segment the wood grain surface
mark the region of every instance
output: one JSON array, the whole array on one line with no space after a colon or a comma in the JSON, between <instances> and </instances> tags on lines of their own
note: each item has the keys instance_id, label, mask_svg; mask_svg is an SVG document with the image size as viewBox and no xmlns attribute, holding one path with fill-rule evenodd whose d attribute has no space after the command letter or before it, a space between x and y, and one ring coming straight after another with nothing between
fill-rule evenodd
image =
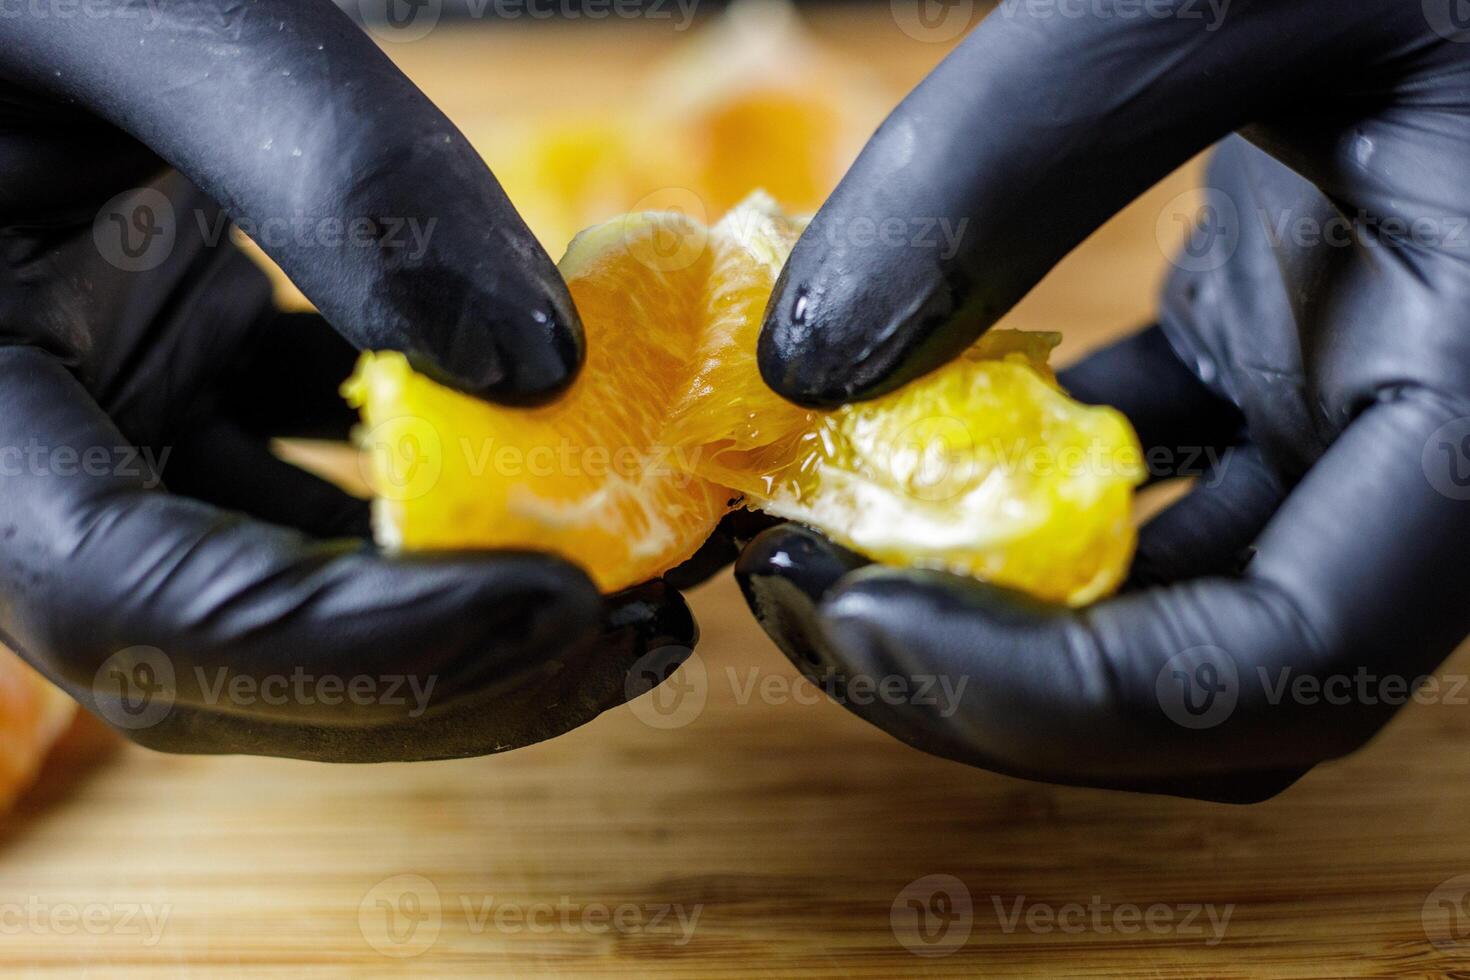
<instances>
[{"instance_id":1,"label":"wood grain surface","mask_svg":"<svg viewBox=\"0 0 1470 980\"><path fill-rule=\"evenodd\" d=\"M1470 716L1465 693L1407 707L1384 735L1352 759L1319 769L1278 799L1249 809L1034 785L929 758L883 736L807 688L747 616L733 583L723 578L691 594L705 634L696 665L676 678L684 698L620 709L556 741L497 757L448 763L335 767L266 759L172 757L72 740L66 761L0 830L0 972L7 976L536 976L1435 977L1470 974L1465 895L1470 886ZM676 41L667 29L605 23L592 29L522 25L465 35L449 28L392 53L457 118L624 94L628 70ZM1145 318L1175 230L1168 216L1198 175L1191 166L1142 199L1067 260L1011 318L1014 325L1066 331L1068 357ZM885 3L865 13L823 14L818 25L830 42L860 56L900 92L944 52L896 31ZM932 912L927 944L908 902ZM1442 673L1462 681L1470 660L1460 655Z\"/></svg>"}]
</instances>

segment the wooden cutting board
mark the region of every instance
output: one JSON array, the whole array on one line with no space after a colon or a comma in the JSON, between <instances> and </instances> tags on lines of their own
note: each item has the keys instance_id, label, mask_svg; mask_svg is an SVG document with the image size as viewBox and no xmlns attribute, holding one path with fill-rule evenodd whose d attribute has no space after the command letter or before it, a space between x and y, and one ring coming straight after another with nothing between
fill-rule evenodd
<instances>
[{"instance_id":1,"label":"wooden cutting board","mask_svg":"<svg viewBox=\"0 0 1470 980\"><path fill-rule=\"evenodd\" d=\"M692 595L706 635L684 707L670 713L622 708L557 741L492 758L430 764L333 767L271 759L167 757L132 748L73 781L51 780L0 834L0 974L212 977L227 969L258 976L543 976L1442 977L1470 972L1470 944L1439 950L1433 941L1454 941L1452 914L1470 871L1465 815L1470 802L1470 712L1463 703L1410 706L1383 736L1353 759L1318 770L1275 801L1247 808L1031 785L927 757L894 742L806 688L750 621L732 584L721 580ZM936 946L922 946L907 901L938 909L935 893L970 903L969 920L933 917ZM1462 655L1444 669L1463 678L1470 658ZM643 717L684 724L653 728ZM1138 926L1152 908L1156 928Z\"/></svg>"},{"instance_id":2,"label":"wooden cutting board","mask_svg":"<svg viewBox=\"0 0 1470 980\"><path fill-rule=\"evenodd\" d=\"M89 766L57 769L0 829L0 969L5 975L188 976L641 976L1432 977L1470 974L1465 896L1470 874L1470 692L1407 708L1383 736L1349 761L1321 768L1274 802L1243 808L1032 785L927 757L889 739L807 688L749 619L731 582L722 578L691 595L705 634L697 666L676 679L686 699L617 710L562 739L499 757L433 764L335 767L266 759L165 757L130 747ZM602 24L592 30L543 28L460 35L447 31L393 53L453 115L487 111L536 91L550 105L608 85L674 40L667 31ZM1172 238L1173 201L1198 178L1189 168L1134 206L1068 260L1011 318L1011 326L1066 330L1068 357L1145 317ZM869 12L824 15L822 30L899 86L911 84L944 50L903 36L882 4ZM1443 673L1463 681L1470 656L1458 656Z\"/></svg>"}]
</instances>

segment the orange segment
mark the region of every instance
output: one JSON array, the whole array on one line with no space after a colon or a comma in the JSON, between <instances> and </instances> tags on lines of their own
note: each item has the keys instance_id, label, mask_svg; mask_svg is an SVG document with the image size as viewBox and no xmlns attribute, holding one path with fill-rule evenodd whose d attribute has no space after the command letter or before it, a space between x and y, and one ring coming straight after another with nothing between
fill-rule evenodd
<instances>
[{"instance_id":1,"label":"orange segment","mask_svg":"<svg viewBox=\"0 0 1470 980\"><path fill-rule=\"evenodd\" d=\"M686 370L687 382L672 411L668 438L676 444L700 447L697 462L707 470L741 454L794 435L809 423L811 413L781 398L759 381L755 343L765 308L781 268L805 223L786 216L768 195L758 192L724 217L708 234L713 268L705 292L696 356Z\"/></svg>"},{"instance_id":2,"label":"orange segment","mask_svg":"<svg viewBox=\"0 0 1470 980\"><path fill-rule=\"evenodd\" d=\"M965 358L896 392L818 416L785 461L751 475L701 472L749 492L768 513L811 524L877 561L942 569L1026 590L1045 598L1082 605L1113 591L1128 565L1134 540L1131 518L1132 488L1142 475L1141 455L1130 427L1119 413L1074 403L1057 387L1043 358L1058 337L997 330L981 340ZM1005 348L1033 346L1044 338L1040 359Z\"/></svg>"},{"instance_id":3,"label":"orange segment","mask_svg":"<svg viewBox=\"0 0 1470 980\"><path fill-rule=\"evenodd\" d=\"M401 354L368 355L348 393L364 410L380 538L406 548L496 547L553 550L583 564L603 588L616 589L666 572L675 557L693 553L730 506L730 492L696 476L662 437L678 382L699 340L689 326L702 320L702 290L710 274L712 255L704 248L679 249L702 229L677 214L649 214L617 219L581 234L561 264L583 320L597 324L586 365L568 394L550 407L511 410L469 399L414 373Z\"/></svg>"},{"instance_id":4,"label":"orange segment","mask_svg":"<svg viewBox=\"0 0 1470 980\"><path fill-rule=\"evenodd\" d=\"M729 509L743 503L813 525L842 543L886 563L948 569L1078 605L1115 589L1132 553L1131 490L1143 477L1141 453L1128 422L1113 409L1083 406L1066 397L1046 363L1057 335L993 330L954 363L876 400L821 413L785 403L762 383L754 359L761 317L781 266L801 228L766 196L757 193L711 229L674 212L628 215L579 234L561 265L587 330L589 361L567 397L548 408L514 409L487 405L415 375L400 355L366 355L346 393L365 413L370 480L378 491L379 537L404 548L523 547L555 550L586 566L603 589L620 588L663 573L693 554Z\"/></svg>"}]
</instances>

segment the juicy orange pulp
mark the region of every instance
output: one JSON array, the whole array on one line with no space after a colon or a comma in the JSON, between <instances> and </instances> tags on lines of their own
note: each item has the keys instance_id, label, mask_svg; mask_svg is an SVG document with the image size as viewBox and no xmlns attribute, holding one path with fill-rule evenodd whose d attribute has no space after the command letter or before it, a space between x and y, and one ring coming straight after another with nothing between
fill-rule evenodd
<instances>
[{"instance_id":1,"label":"juicy orange pulp","mask_svg":"<svg viewBox=\"0 0 1470 980\"><path fill-rule=\"evenodd\" d=\"M1132 554L1131 491L1142 476L1141 454L1127 421L1112 409L1081 406L1064 395L1045 362L1056 336L994 330L955 363L879 399L829 412L806 411L779 398L760 379L754 354L763 309L801 225L758 193L711 228L677 212L630 214L579 234L560 265L587 329L588 363L568 394L553 405L528 410L492 406L446 389L412 371L401 354L366 354L345 393L364 412L366 454L381 541L401 548L524 547L556 551L585 566L603 589L614 590L662 574L695 552L727 511L742 504L807 523L876 560L967 573L1058 601L1086 603L1115 588Z\"/></svg>"}]
</instances>

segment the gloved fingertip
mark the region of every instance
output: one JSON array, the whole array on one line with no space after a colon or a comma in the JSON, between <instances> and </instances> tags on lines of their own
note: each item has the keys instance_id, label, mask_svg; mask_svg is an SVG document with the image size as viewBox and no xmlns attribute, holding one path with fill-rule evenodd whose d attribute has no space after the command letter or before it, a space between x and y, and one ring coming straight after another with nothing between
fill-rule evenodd
<instances>
[{"instance_id":1,"label":"gloved fingertip","mask_svg":"<svg viewBox=\"0 0 1470 980\"><path fill-rule=\"evenodd\" d=\"M643 648L676 647L691 651L697 645L699 637L698 625L687 603L677 590L662 581L655 580L622 591L606 597L605 626L609 631L625 633Z\"/></svg>"},{"instance_id":2,"label":"gloved fingertip","mask_svg":"<svg viewBox=\"0 0 1470 980\"><path fill-rule=\"evenodd\" d=\"M786 525L786 520L760 511L742 507L726 515L720 526L721 532L727 535L742 550L761 534L771 528Z\"/></svg>"},{"instance_id":3,"label":"gloved fingertip","mask_svg":"<svg viewBox=\"0 0 1470 980\"><path fill-rule=\"evenodd\" d=\"M850 373L831 369L827 364L820 333L809 324L808 298L806 286L784 291L779 283L767 308L757 347L757 364L763 380L775 393L800 406L817 409L835 408L852 400L856 391Z\"/></svg>"},{"instance_id":4,"label":"gloved fingertip","mask_svg":"<svg viewBox=\"0 0 1470 980\"><path fill-rule=\"evenodd\" d=\"M691 557L663 575L663 581L673 588L681 591L690 589L702 584L736 561L746 545L763 531L783 523L782 519L741 507L727 514L707 541Z\"/></svg>"},{"instance_id":5,"label":"gloved fingertip","mask_svg":"<svg viewBox=\"0 0 1470 980\"><path fill-rule=\"evenodd\" d=\"M757 364L765 384L783 397L803 407L826 409L881 396L946 363L963 350L984 325L973 316L958 318L955 305L960 288L930 266L918 271L850 268L844 255L824 253L819 245L805 246L806 237L797 246L776 285L766 309L757 348Z\"/></svg>"},{"instance_id":6,"label":"gloved fingertip","mask_svg":"<svg viewBox=\"0 0 1470 980\"><path fill-rule=\"evenodd\" d=\"M508 405L537 405L552 401L572 384L585 359L585 346L580 318L568 299L565 303L547 303L540 307L505 316L495 330L505 355L506 368L498 382L489 385L476 393L483 397Z\"/></svg>"},{"instance_id":7,"label":"gloved fingertip","mask_svg":"<svg viewBox=\"0 0 1470 980\"><path fill-rule=\"evenodd\" d=\"M743 583L778 579L791 585L811 602L819 602L836 583L849 573L869 565L868 559L829 540L815 530L798 524L788 523L771 528L757 535L746 547L736 565L736 576Z\"/></svg>"},{"instance_id":8,"label":"gloved fingertip","mask_svg":"<svg viewBox=\"0 0 1470 980\"><path fill-rule=\"evenodd\" d=\"M636 699L669 679L682 664L692 656L699 637L698 625L682 596L662 581L651 581L608 597L604 641L620 650L626 667L623 682L606 707Z\"/></svg>"},{"instance_id":9,"label":"gloved fingertip","mask_svg":"<svg viewBox=\"0 0 1470 980\"><path fill-rule=\"evenodd\" d=\"M791 661L808 670L826 662L820 650L819 606L824 596L846 574L866 564L865 558L831 543L812 530L796 525L783 525L763 532L748 545L735 567L735 575L753 615Z\"/></svg>"},{"instance_id":10,"label":"gloved fingertip","mask_svg":"<svg viewBox=\"0 0 1470 980\"><path fill-rule=\"evenodd\" d=\"M493 403L518 407L539 405L552 401L571 385L586 357L580 320L570 303L547 302L496 314L484 328L474 332L482 336L480 342L461 344L456 337L447 338L444 352L413 350L407 355L414 369L442 384Z\"/></svg>"}]
</instances>

